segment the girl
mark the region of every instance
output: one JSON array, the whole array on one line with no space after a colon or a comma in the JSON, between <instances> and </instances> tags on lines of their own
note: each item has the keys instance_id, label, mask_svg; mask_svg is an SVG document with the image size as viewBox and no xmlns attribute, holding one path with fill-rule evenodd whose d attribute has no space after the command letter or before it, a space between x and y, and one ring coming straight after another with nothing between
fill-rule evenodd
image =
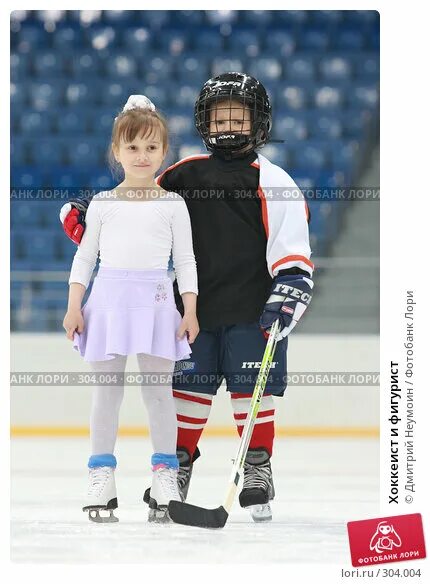
<instances>
[{"instance_id":1,"label":"girl","mask_svg":"<svg viewBox=\"0 0 430 584\"><path fill-rule=\"evenodd\" d=\"M114 190L99 193L92 200L88 208L85 233L73 261L69 282L69 303L63 324L68 337L95 373L102 374L94 391L90 427L92 453L89 460L89 488L84 511L89 511L89 519L98 522L118 521L112 510L118 507L114 475L116 459L113 453L117 435L119 411L124 392L123 377L128 354L137 354L140 373L161 375L156 386L143 384L141 390L143 400L147 408L154 453L152 457L152 479L149 521L168 521L167 508L169 500L180 500L177 483L178 460L176 454L177 423L171 381L175 361L190 357L191 346L199 331L196 314L197 276L189 216L184 200L175 193L163 191L155 182L154 177L162 163L168 149L168 133L165 121L146 96L131 96L112 126L111 161L124 171L124 179ZM175 305L171 280L166 269L172 251L179 289L184 305L184 315L182 319ZM100 252L100 267L87 303L81 311L81 303L96 263ZM99 509L109 510L109 517L100 516Z\"/></svg>"}]
</instances>

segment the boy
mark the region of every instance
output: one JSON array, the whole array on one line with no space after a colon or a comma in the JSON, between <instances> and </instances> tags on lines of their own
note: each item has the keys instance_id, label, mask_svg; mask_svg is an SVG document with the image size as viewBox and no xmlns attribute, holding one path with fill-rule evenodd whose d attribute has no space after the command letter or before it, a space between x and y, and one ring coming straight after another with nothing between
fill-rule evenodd
<instances>
[{"instance_id":1,"label":"boy","mask_svg":"<svg viewBox=\"0 0 430 584\"><path fill-rule=\"evenodd\" d=\"M296 185L287 173L255 152L269 140L272 123L271 106L265 89L255 78L241 73L226 73L210 79L203 87L195 104L195 125L206 147L212 153L187 157L165 170L157 181L164 190L178 192L186 201L191 221L200 292L197 309L200 333L193 344L191 358L177 363L174 390L178 422L177 452L180 465L178 481L184 500L187 495L194 461L200 455L197 445L210 413L213 398L224 378L229 392L238 431L241 436L266 341L262 330L267 332L278 317L282 325L272 370L260 408L245 463L243 488L239 498L241 506L250 509L254 521L268 521L272 516L269 501L275 497L270 460L273 448L275 406L273 396L283 396L286 386L286 361L287 337L311 300L313 264L310 260L307 206ZM85 228L83 208L73 208L64 220L64 230L78 244ZM176 294L178 308L181 312L180 295Z\"/></svg>"}]
</instances>

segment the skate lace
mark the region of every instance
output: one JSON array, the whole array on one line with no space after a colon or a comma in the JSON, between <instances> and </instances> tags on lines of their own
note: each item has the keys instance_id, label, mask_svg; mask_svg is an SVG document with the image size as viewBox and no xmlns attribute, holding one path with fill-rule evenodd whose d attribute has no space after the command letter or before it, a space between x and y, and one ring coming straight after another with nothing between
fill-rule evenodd
<instances>
[{"instance_id":1,"label":"skate lace","mask_svg":"<svg viewBox=\"0 0 430 584\"><path fill-rule=\"evenodd\" d=\"M161 487L165 495L168 500L180 500L178 489L178 472L174 469L166 467L158 470L159 479Z\"/></svg>"},{"instance_id":2,"label":"skate lace","mask_svg":"<svg viewBox=\"0 0 430 584\"><path fill-rule=\"evenodd\" d=\"M103 490L112 472L111 467L98 467L90 470L90 482L88 490L88 496L99 496Z\"/></svg>"},{"instance_id":3,"label":"skate lace","mask_svg":"<svg viewBox=\"0 0 430 584\"><path fill-rule=\"evenodd\" d=\"M189 479L189 477L190 467L186 467L180 466L178 471L177 480L180 491L181 490L185 487Z\"/></svg>"},{"instance_id":4,"label":"skate lace","mask_svg":"<svg viewBox=\"0 0 430 584\"><path fill-rule=\"evenodd\" d=\"M271 470L270 463L259 465L253 465L245 462L244 469L244 479L243 488L259 488L266 489L270 485L271 477Z\"/></svg>"}]
</instances>

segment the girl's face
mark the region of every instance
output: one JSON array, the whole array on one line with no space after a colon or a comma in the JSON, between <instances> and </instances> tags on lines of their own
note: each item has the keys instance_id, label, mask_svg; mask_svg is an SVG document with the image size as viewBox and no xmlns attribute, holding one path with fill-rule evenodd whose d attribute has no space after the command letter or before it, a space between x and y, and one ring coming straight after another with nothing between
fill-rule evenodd
<instances>
[{"instance_id":1,"label":"girl's face","mask_svg":"<svg viewBox=\"0 0 430 584\"><path fill-rule=\"evenodd\" d=\"M114 152L116 160L122 165L124 172L126 178L132 178L138 181L152 180L161 166L165 156L164 148L159 131L155 131L151 135L143 137L137 135L132 142L126 142L122 137L119 146Z\"/></svg>"}]
</instances>

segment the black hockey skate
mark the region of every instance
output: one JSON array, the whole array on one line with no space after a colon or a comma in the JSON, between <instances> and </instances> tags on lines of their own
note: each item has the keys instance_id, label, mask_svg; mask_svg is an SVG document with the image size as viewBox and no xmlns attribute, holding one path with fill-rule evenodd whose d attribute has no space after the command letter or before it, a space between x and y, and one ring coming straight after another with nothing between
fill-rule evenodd
<instances>
[{"instance_id":1,"label":"black hockey skate","mask_svg":"<svg viewBox=\"0 0 430 584\"><path fill-rule=\"evenodd\" d=\"M256 522L261 522L270 521L272 517L270 502L274 497L275 493L269 453L264 448L248 450L244 466L244 478L243 487L239 497L239 501L241 506L250 510L252 518Z\"/></svg>"},{"instance_id":2,"label":"black hockey skate","mask_svg":"<svg viewBox=\"0 0 430 584\"><path fill-rule=\"evenodd\" d=\"M182 500L185 501L188 493L194 462L200 457L200 452L197 447L190 463L190 457L189 452L185 449L177 449L177 455L179 463L178 480L178 487ZM150 488L147 488L144 493L143 500L146 504L150 505L151 498L150 495Z\"/></svg>"}]
</instances>

